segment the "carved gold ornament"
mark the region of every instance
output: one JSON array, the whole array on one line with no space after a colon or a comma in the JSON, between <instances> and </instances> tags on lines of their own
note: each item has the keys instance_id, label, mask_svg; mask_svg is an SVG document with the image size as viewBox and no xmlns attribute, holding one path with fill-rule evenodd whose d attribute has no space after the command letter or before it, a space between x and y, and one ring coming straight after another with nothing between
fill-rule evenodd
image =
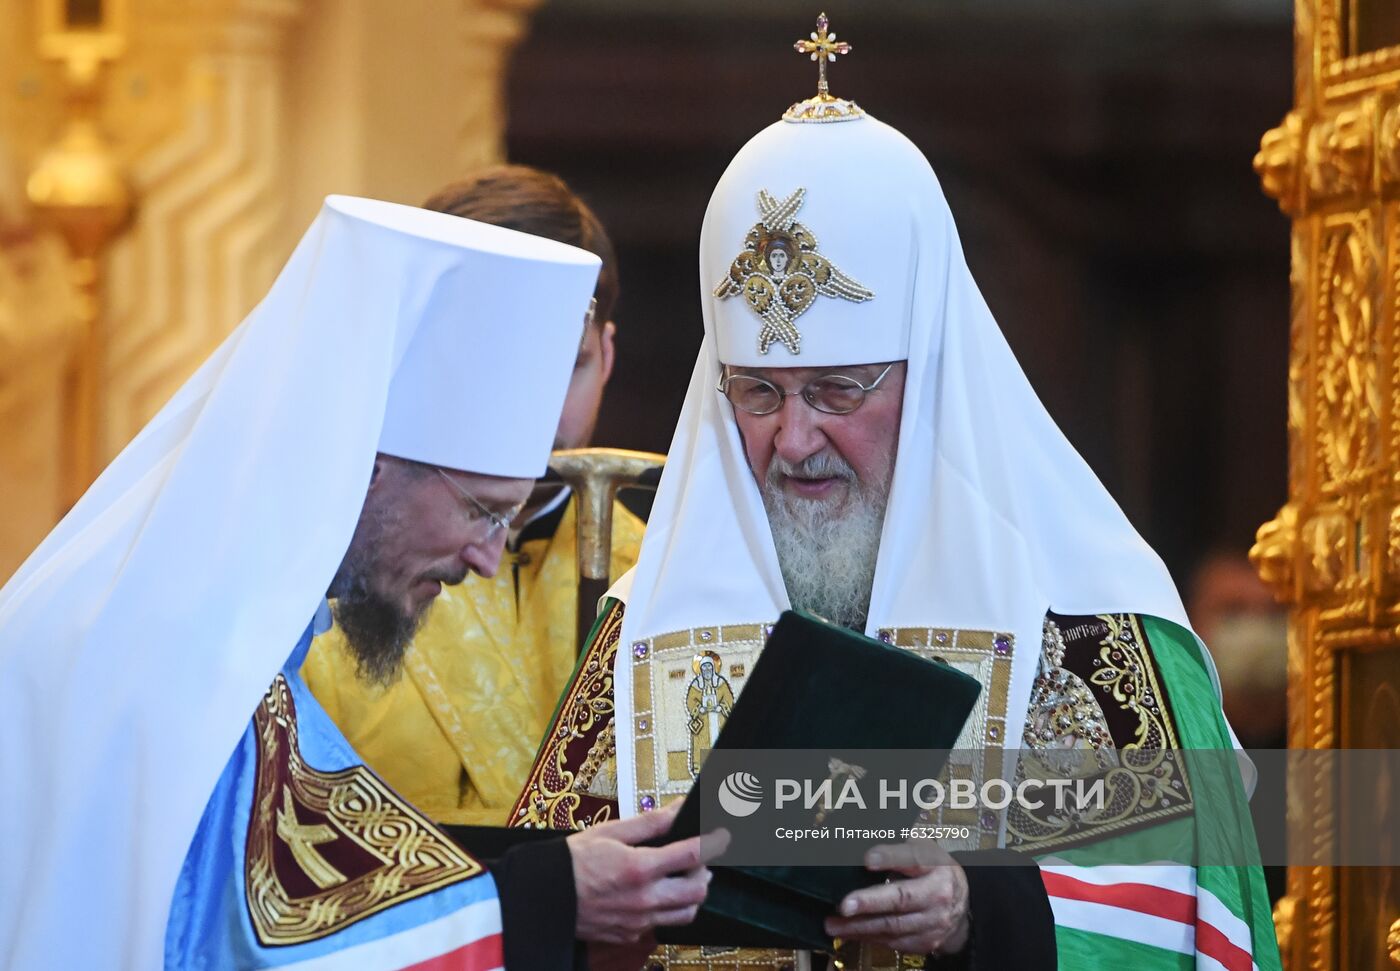
<instances>
[{"instance_id":1,"label":"carved gold ornament","mask_svg":"<svg viewBox=\"0 0 1400 971\"><path fill-rule=\"evenodd\" d=\"M1378 349L1373 291L1377 268L1369 220L1362 215L1330 236L1325 245L1319 281L1318 360L1318 432L1328 481L1340 482L1366 473L1374 462L1381 408L1377 366Z\"/></svg>"},{"instance_id":2,"label":"carved gold ornament","mask_svg":"<svg viewBox=\"0 0 1400 971\"><path fill-rule=\"evenodd\" d=\"M1400 104L1387 109L1381 119L1377 155L1385 177L1390 180L1400 179Z\"/></svg>"},{"instance_id":3,"label":"carved gold ornament","mask_svg":"<svg viewBox=\"0 0 1400 971\"><path fill-rule=\"evenodd\" d=\"M712 293L719 299L742 295L747 305L764 322L759 334L759 351L766 354L774 341L780 339L794 356L800 353L801 335L794 322L808 310L819 295L839 298L858 303L872 299L875 294L817 253L818 239L794 217L805 197L805 188L799 188L780 202L765 190L759 191L758 202L761 218L745 238L744 249L733 261L726 278L719 282Z\"/></svg>"},{"instance_id":4,"label":"carved gold ornament","mask_svg":"<svg viewBox=\"0 0 1400 971\"><path fill-rule=\"evenodd\" d=\"M1287 429L1289 448L1289 482L1302 483L1308 475L1309 449L1305 446L1310 412L1310 369L1314 355L1311 341L1312 329L1312 302L1308 295L1308 281L1311 277L1311 261L1313 249L1310 239L1295 229L1290 235L1290 293Z\"/></svg>"},{"instance_id":5,"label":"carved gold ornament","mask_svg":"<svg viewBox=\"0 0 1400 971\"><path fill-rule=\"evenodd\" d=\"M1292 104L1280 125L1265 134L1254 163L1265 190L1291 219L1291 293L1288 381L1288 500L1274 519L1260 528L1251 559L1276 596L1289 603L1288 666L1288 748L1319 750L1386 747L1358 712L1359 699L1382 684L1394 688L1393 655L1400 645L1400 296L1400 44L1395 43L1393 10L1371 0L1303 0L1294 5L1295 69ZM1394 913L1378 909L1372 884L1345 867L1290 865L1287 892L1273 913L1287 971L1315 971L1400 965L1400 927ZM1329 848L1358 836L1336 798L1336 774L1322 757L1288 780L1289 847Z\"/></svg>"},{"instance_id":6,"label":"carved gold ornament","mask_svg":"<svg viewBox=\"0 0 1400 971\"><path fill-rule=\"evenodd\" d=\"M1284 960L1285 968L1288 968L1288 958L1291 952L1298 909L1298 899L1290 895L1285 895L1276 902L1273 908L1272 916L1280 950Z\"/></svg>"},{"instance_id":7,"label":"carved gold ornament","mask_svg":"<svg viewBox=\"0 0 1400 971\"><path fill-rule=\"evenodd\" d=\"M1388 518L1385 559L1387 572L1393 577L1400 577L1400 506L1391 507Z\"/></svg>"},{"instance_id":8,"label":"carved gold ornament","mask_svg":"<svg viewBox=\"0 0 1400 971\"><path fill-rule=\"evenodd\" d=\"M1348 547L1348 521L1341 512L1329 511L1317 515L1305 523L1301 535L1304 553L1304 581L1307 590L1313 592L1329 591L1341 583L1345 576Z\"/></svg>"},{"instance_id":9,"label":"carved gold ornament","mask_svg":"<svg viewBox=\"0 0 1400 971\"><path fill-rule=\"evenodd\" d=\"M1260 149L1253 159L1253 167L1260 177L1264 192L1280 202L1281 207L1290 212L1294 208L1298 184L1299 168L1302 152L1302 119L1296 112L1290 112L1285 118L1283 124L1266 132L1261 139Z\"/></svg>"},{"instance_id":10,"label":"carved gold ornament","mask_svg":"<svg viewBox=\"0 0 1400 971\"><path fill-rule=\"evenodd\" d=\"M1363 106L1343 110L1315 125L1309 133L1306 152L1310 188L1319 195L1333 195L1354 191L1365 185L1370 171L1372 148L1371 112Z\"/></svg>"},{"instance_id":11,"label":"carved gold ornament","mask_svg":"<svg viewBox=\"0 0 1400 971\"><path fill-rule=\"evenodd\" d=\"M1286 600L1292 595L1294 581L1293 554L1298 537L1297 508L1291 504L1284 504L1274 519L1260 526L1256 534L1256 542L1249 552L1249 558L1265 584L1269 586L1277 599Z\"/></svg>"},{"instance_id":12,"label":"carved gold ornament","mask_svg":"<svg viewBox=\"0 0 1400 971\"><path fill-rule=\"evenodd\" d=\"M818 63L818 95L790 106L783 116L786 121L801 123L823 123L847 121L864 117L865 113L855 102L830 95L826 73L828 62L835 62L837 57L851 52L852 46L844 41L837 41L835 32L829 32L829 20L823 11L816 20L816 30L811 33L809 38L795 41L793 47L799 53L808 54L811 60Z\"/></svg>"}]
</instances>

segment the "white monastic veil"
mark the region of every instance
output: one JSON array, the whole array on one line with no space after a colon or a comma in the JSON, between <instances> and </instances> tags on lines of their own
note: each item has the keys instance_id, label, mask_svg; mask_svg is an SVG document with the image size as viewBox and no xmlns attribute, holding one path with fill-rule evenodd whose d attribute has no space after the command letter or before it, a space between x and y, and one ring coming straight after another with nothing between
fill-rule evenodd
<instances>
[{"instance_id":1,"label":"white monastic veil","mask_svg":"<svg viewBox=\"0 0 1400 971\"><path fill-rule=\"evenodd\" d=\"M789 605L765 513L727 402L716 389L721 363L776 367L867 363L894 359L907 339L908 370L896 467L884 527L867 628L938 627L1009 632L1016 638L1004 744L1019 747L1047 609L1072 614L1141 612L1189 626L1170 574L1050 418L1019 367L966 266L953 220L936 177L920 151L895 129L869 118L825 124L774 123L741 148L714 191L701 234L700 277L706 332L635 569L614 590L626 603L615 681L619 725L631 724L631 644L660 634L697 627L771 622ZM757 352L758 319L739 297L718 300L713 294L758 216L755 200L761 190L781 199L799 187L807 191L797 219L821 240L817 251L876 293L863 304L823 296L796 322L804 337L797 357L776 342L766 356ZM619 795L623 814L637 811L633 734L618 731Z\"/></svg>"},{"instance_id":2,"label":"white monastic veil","mask_svg":"<svg viewBox=\"0 0 1400 971\"><path fill-rule=\"evenodd\" d=\"M465 470L533 477L544 469L599 260L573 247L454 217L371 201L331 197L264 300L128 446L0 591L0 778L6 779L6 834L0 841L0 965L7 969L161 967L164 930L179 869L213 787L258 703L322 600L355 528L377 450ZM539 409L473 423L461 403L485 407L518 391L518 360L528 346L538 384L529 390Z\"/></svg>"}]
</instances>

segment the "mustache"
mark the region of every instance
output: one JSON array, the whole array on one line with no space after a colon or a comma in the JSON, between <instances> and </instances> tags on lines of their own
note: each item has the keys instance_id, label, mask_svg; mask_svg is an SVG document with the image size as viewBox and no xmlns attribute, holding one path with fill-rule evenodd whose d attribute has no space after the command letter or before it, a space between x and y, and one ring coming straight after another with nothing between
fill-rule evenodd
<instances>
[{"instance_id":1,"label":"mustache","mask_svg":"<svg viewBox=\"0 0 1400 971\"><path fill-rule=\"evenodd\" d=\"M791 463L775 454L770 460L767 477L768 483L773 486L779 485L783 476L800 479L818 479L833 478L853 482L857 479L855 469L834 451L823 450L807 457L799 462Z\"/></svg>"},{"instance_id":2,"label":"mustache","mask_svg":"<svg viewBox=\"0 0 1400 971\"><path fill-rule=\"evenodd\" d=\"M460 569L450 571L444 570L430 571L422 575L422 579L440 582L445 586L452 586L462 583L470 571L464 567Z\"/></svg>"}]
</instances>

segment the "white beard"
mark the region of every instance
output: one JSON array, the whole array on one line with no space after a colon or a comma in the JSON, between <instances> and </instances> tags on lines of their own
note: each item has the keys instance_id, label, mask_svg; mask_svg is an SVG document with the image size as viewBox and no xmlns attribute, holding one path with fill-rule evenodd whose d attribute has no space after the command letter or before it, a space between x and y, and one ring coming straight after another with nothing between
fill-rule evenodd
<instances>
[{"instance_id":1,"label":"white beard","mask_svg":"<svg viewBox=\"0 0 1400 971\"><path fill-rule=\"evenodd\" d=\"M863 630L867 619L888 492L888 478L875 489L861 487L853 469L834 452L819 452L793 467L775 455L770 462L767 479L761 491L786 588L792 606L851 629ZM848 484L847 494L835 500L816 500L789 496L781 487L782 475L844 478Z\"/></svg>"}]
</instances>

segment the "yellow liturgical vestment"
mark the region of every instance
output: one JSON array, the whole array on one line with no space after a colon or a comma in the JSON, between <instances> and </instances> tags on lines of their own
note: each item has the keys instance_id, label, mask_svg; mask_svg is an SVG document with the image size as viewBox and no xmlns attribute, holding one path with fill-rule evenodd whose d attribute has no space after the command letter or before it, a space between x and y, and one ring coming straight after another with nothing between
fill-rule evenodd
<instances>
[{"instance_id":1,"label":"yellow liturgical vestment","mask_svg":"<svg viewBox=\"0 0 1400 971\"><path fill-rule=\"evenodd\" d=\"M430 818L447 823L503 825L523 787L541 739L576 662L576 503L570 499L553 534L533 539L528 525L516 551L507 550L495 578L474 576L441 592L407 654L401 675L388 686L368 684L357 675L355 660L337 627L316 639L301 672L307 685L367 765ZM636 562L644 524L615 504L611 572L618 577Z\"/></svg>"}]
</instances>

